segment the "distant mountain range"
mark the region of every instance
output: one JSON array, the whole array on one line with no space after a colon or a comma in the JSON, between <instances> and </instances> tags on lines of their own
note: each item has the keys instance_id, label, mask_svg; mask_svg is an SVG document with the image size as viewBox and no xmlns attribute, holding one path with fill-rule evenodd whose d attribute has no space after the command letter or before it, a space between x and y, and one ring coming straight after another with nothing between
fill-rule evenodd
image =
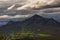
<instances>
[{"instance_id":1,"label":"distant mountain range","mask_svg":"<svg viewBox=\"0 0 60 40\"><path fill-rule=\"evenodd\" d=\"M16 32L24 30L29 31L27 30L32 31L36 33L39 31L46 33L50 33L55 34L60 33L60 23L55 20L52 18L45 18L41 16L35 14L35 15L21 22L19 21L20 22L15 22L11 21L9 22L5 25L1 27L0 28L0 32L5 33Z\"/></svg>"}]
</instances>

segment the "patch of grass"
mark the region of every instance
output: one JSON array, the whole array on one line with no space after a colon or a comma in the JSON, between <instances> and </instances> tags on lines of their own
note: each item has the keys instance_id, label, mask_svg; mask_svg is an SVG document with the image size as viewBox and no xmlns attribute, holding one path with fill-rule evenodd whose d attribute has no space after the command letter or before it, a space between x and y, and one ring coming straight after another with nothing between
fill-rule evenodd
<instances>
[{"instance_id":1,"label":"patch of grass","mask_svg":"<svg viewBox=\"0 0 60 40\"><path fill-rule=\"evenodd\" d=\"M45 34L41 33L36 35L39 35L37 36L46 37L50 37L52 35L48 34Z\"/></svg>"},{"instance_id":2,"label":"patch of grass","mask_svg":"<svg viewBox=\"0 0 60 40\"><path fill-rule=\"evenodd\" d=\"M4 39L5 40L7 38L11 40L26 40L24 39L29 40L60 40L60 38L57 37L60 37L60 36L54 37L52 35L40 32L39 33L35 33L30 31L22 31L20 32L15 32L11 33L7 36L5 38L5 34L3 37L1 34L0 39L0 40Z\"/></svg>"}]
</instances>

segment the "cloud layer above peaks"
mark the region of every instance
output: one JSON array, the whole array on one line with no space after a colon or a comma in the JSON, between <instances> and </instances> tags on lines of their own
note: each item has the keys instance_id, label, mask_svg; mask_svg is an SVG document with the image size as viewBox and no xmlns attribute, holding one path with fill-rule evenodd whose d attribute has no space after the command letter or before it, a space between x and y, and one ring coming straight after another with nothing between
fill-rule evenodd
<instances>
[{"instance_id":1,"label":"cloud layer above peaks","mask_svg":"<svg viewBox=\"0 0 60 40\"><path fill-rule=\"evenodd\" d=\"M59 6L60 4L60 0L25 0L28 2L26 4L22 6L17 8L17 10L21 10L34 9L39 9L48 7L52 7Z\"/></svg>"}]
</instances>

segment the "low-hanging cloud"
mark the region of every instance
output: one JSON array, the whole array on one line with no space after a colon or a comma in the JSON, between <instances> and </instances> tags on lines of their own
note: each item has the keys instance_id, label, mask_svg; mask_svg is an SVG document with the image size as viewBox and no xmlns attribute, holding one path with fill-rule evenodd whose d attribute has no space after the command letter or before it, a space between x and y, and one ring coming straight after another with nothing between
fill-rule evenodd
<instances>
[{"instance_id":1,"label":"low-hanging cloud","mask_svg":"<svg viewBox=\"0 0 60 40\"><path fill-rule=\"evenodd\" d=\"M15 18L24 18L32 16L30 15L18 15L12 16L6 15L2 15L1 17L0 15L0 19L3 18L8 18L6 19Z\"/></svg>"}]
</instances>

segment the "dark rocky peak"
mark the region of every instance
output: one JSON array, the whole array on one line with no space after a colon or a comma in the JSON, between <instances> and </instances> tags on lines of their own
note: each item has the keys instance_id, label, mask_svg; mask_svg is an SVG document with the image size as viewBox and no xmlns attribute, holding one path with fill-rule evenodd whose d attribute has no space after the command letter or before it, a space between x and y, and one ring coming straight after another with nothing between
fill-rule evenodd
<instances>
[{"instance_id":1,"label":"dark rocky peak","mask_svg":"<svg viewBox=\"0 0 60 40\"><path fill-rule=\"evenodd\" d=\"M31 17L38 18L44 18L41 16L36 14Z\"/></svg>"},{"instance_id":2,"label":"dark rocky peak","mask_svg":"<svg viewBox=\"0 0 60 40\"><path fill-rule=\"evenodd\" d=\"M44 18L43 17L36 14L35 15L25 20L24 22L31 22L34 23L32 22L36 23L35 22L44 20Z\"/></svg>"},{"instance_id":3,"label":"dark rocky peak","mask_svg":"<svg viewBox=\"0 0 60 40\"><path fill-rule=\"evenodd\" d=\"M60 22L58 22L52 18L50 18L47 22L48 26L49 24L52 25L56 25Z\"/></svg>"},{"instance_id":4,"label":"dark rocky peak","mask_svg":"<svg viewBox=\"0 0 60 40\"><path fill-rule=\"evenodd\" d=\"M57 21L52 18L50 18L49 21Z\"/></svg>"},{"instance_id":5,"label":"dark rocky peak","mask_svg":"<svg viewBox=\"0 0 60 40\"><path fill-rule=\"evenodd\" d=\"M35 15L27 19L26 21L29 20L33 21L37 21L43 19L45 19L41 16L36 14Z\"/></svg>"},{"instance_id":6,"label":"dark rocky peak","mask_svg":"<svg viewBox=\"0 0 60 40\"><path fill-rule=\"evenodd\" d=\"M22 22L26 25L31 25L40 24L44 24L46 21L47 20L43 17L39 15L36 15L35 13L35 15L29 18Z\"/></svg>"}]
</instances>

